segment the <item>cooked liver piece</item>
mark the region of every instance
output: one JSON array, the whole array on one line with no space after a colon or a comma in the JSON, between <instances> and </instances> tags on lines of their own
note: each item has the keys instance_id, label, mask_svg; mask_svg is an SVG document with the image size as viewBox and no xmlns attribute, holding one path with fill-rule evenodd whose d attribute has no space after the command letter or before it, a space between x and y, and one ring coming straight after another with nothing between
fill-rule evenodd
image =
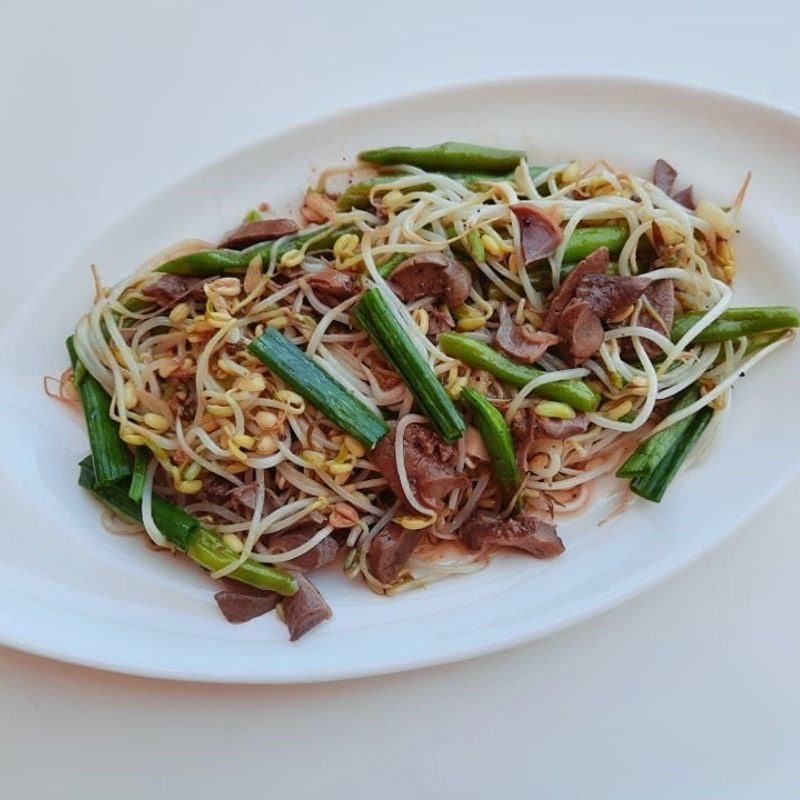
<instances>
[{"instance_id":1,"label":"cooked liver piece","mask_svg":"<svg viewBox=\"0 0 800 800\"><path fill-rule=\"evenodd\" d=\"M571 271L560 285L558 290L550 300L547 315L542 329L551 333L557 330L560 316L566 307L573 298L578 285L583 277L590 274L606 274L609 266L609 250L604 247L594 251L584 259Z\"/></svg>"},{"instance_id":2,"label":"cooked liver piece","mask_svg":"<svg viewBox=\"0 0 800 800\"><path fill-rule=\"evenodd\" d=\"M495 345L509 356L519 362L530 364L542 357L548 348L558 342L558 336L542 331L529 331L523 326L515 323L504 302L499 307L499 314L500 324L495 333Z\"/></svg>"},{"instance_id":3,"label":"cooked liver piece","mask_svg":"<svg viewBox=\"0 0 800 800\"><path fill-rule=\"evenodd\" d=\"M359 290L356 278L350 273L329 269L325 269L317 272L310 273L305 276L305 280L323 302L330 306L334 306L357 294Z\"/></svg>"},{"instance_id":4,"label":"cooked liver piece","mask_svg":"<svg viewBox=\"0 0 800 800\"><path fill-rule=\"evenodd\" d=\"M279 594L271 591L265 591L242 584L237 584L231 588L218 592L214 596L220 610L228 622L235 623L242 623L271 611L283 597ZM229 586L234 581L228 581Z\"/></svg>"},{"instance_id":5,"label":"cooked liver piece","mask_svg":"<svg viewBox=\"0 0 800 800\"><path fill-rule=\"evenodd\" d=\"M303 573L294 573L299 587L297 593L289 597L285 597L282 602L282 608L284 620L290 632L290 640L295 641L322 622L328 619L333 615L331 609L318 590Z\"/></svg>"},{"instance_id":6,"label":"cooked liver piece","mask_svg":"<svg viewBox=\"0 0 800 800\"><path fill-rule=\"evenodd\" d=\"M388 526L378 533L371 542L367 556L367 561L370 573L379 581L386 584L395 583L413 551L421 541L424 535L424 530L408 530L391 521Z\"/></svg>"},{"instance_id":7,"label":"cooked liver piece","mask_svg":"<svg viewBox=\"0 0 800 800\"><path fill-rule=\"evenodd\" d=\"M425 505L434 510L440 509L443 504L443 498L455 488L468 488L469 482L465 475L455 473L457 454L456 447L445 442L426 426L412 422L406 427L404 437L404 462L409 483L416 497ZM396 424L393 424L389 433L374 448L370 457L397 498L401 500L405 497L397 470L395 455Z\"/></svg>"},{"instance_id":8,"label":"cooked liver piece","mask_svg":"<svg viewBox=\"0 0 800 800\"><path fill-rule=\"evenodd\" d=\"M296 233L299 229L297 223L293 220L284 218L251 221L244 223L234 230L228 233L220 244L218 248L240 250L260 242L273 240Z\"/></svg>"},{"instance_id":9,"label":"cooked liver piece","mask_svg":"<svg viewBox=\"0 0 800 800\"><path fill-rule=\"evenodd\" d=\"M572 366L577 365L594 355L603 343L604 333L601 320L595 315L587 302L576 298L570 302L559 317L558 328L558 333L562 343L561 348L561 353L565 361Z\"/></svg>"},{"instance_id":10,"label":"cooked liver piece","mask_svg":"<svg viewBox=\"0 0 800 800\"><path fill-rule=\"evenodd\" d=\"M466 521L459 532L460 537L467 547L473 550L480 550L490 545L520 549L538 558L549 558L557 556L564 551L563 543L557 534L555 526L537 517L520 515L503 519L486 510L478 510Z\"/></svg>"},{"instance_id":11,"label":"cooked liver piece","mask_svg":"<svg viewBox=\"0 0 800 800\"><path fill-rule=\"evenodd\" d=\"M520 226L520 232L522 259L526 265L546 257L553 253L563 241L563 235L558 225L547 215L532 205L522 203L511 205L510 209L517 219Z\"/></svg>"},{"instance_id":12,"label":"cooked liver piece","mask_svg":"<svg viewBox=\"0 0 800 800\"><path fill-rule=\"evenodd\" d=\"M443 299L449 308L456 308L464 303L468 297L472 282L472 278L468 270L458 262L440 252L417 253L404 260L393 271L389 280L390 286L403 301L410 302L429 295Z\"/></svg>"}]
</instances>

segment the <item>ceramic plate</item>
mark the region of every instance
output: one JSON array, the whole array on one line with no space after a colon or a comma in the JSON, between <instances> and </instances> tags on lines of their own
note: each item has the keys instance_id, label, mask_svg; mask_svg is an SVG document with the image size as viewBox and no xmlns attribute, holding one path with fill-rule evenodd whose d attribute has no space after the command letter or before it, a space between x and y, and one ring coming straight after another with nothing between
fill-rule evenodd
<instances>
[{"instance_id":1,"label":"ceramic plate","mask_svg":"<svg viewBox=\"0 0 800 800\"><path fill-rule=\"evenodd\" d=\"M277 212L295 209L313 173L366 147L457 139L526 149L534 163L603 158L632 171L648 175L656 156L672 162L700 194L723 202L734 195L748 169L754 177L741 219L736 303L800 303L800 201L793 172L800 122L796 116L746 100L689 88L624 79L548 78L494 83L425 94L350 111L290 130L234 153L161 192L90 244L75 260L50 274L0 332L0 378L5 386L0 417L0 466L5 535L0 560L0 642L60 659L123 672L191 680L258 682L305 682L381 673L462 659L508 647L580 621L641 592L709 550L752 516L798 470L800 421L795 404L800 347L783 347L738 384L726 428L712 453L673 484L662 505L640 503L602 527L596 523L608 510L608 499L599 496L589 512L560 524L567 553L550 563L512 555L498 557L486 570L392 598L379 597L333 570L318 580L336 615L298 643L288 643L285 628L271 615L238 627L225 623L215 606L211 581L187 562L151 552L140 538L117 537L102 529L99 508L76 484L77 462L87 450L82 421L42 392L42 375L60 373L66 362L63 341L91 298L90 263L98 264L107 283L122 277L156 251L186 236L214 239L240 221L243 211L266 199Z\"/></svg>"}]
</instances>

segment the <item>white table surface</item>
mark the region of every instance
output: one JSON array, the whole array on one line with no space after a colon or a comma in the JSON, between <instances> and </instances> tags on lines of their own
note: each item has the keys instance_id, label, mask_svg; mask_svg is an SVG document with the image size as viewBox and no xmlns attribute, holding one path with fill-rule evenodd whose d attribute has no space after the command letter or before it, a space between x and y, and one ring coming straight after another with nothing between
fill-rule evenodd
<instances>
[{"instance_id":1,"label":"white table surface","mask_svg":"<svg viewBox=\"0 0 800 800\"><path fill-rule=\"evenodd\" d=\"M460 664L387 677L305 687L228 687L171 683L124 677L57 663L0 648L0 798L202 798L220 796L296 797L627 798L795 798L800 796L800 532L797 482L766 513L710 556L654 591L593 621L513 651ZM5 273L40 270L43 257L60 261L133 204L209 159L296 121L385 96L479 79L553 71L602 71L677 79L743 92L800 109L800 15L795 4L727 2L522 2L446 4L419 0L326 3L194 2L175 0L4 2L0 6L0 209ZM13 303L19 282L6 277L4 299Z\"/></svg>"}]
</instances>

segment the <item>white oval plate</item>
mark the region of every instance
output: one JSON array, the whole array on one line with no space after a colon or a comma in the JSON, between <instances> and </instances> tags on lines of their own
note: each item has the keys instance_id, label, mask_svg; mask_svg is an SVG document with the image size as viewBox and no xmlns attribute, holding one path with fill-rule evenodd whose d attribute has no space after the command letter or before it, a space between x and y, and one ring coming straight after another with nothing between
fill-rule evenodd
<instances>
[{"instance_id":1,"label":"white oval plate","mask_svg":"<svg viewBox=\"0 0 800 800\"><path fill-rule=\"evenodd\" d=\"M318 579L335 617L296 644L288 643L285 629L273 614L239 627L225 623L215 607L210 580L185 561L149 551L140 538L114 537L101 528L99 509L76 484L76 463L87 451L82 421L42 393L42 375L60 373L66 362L63 342L92 295L88 264L98 264L107 282L118 280L159 249L187 235L213 239L236 224L245 210L266 199L279 212L296 208L311 171L352 158L359 149L394 144L426 144L451 138L527 149L534 163L601 158L646 175L656 157L665 157L679 169L681 183L693 181L698 194L725 201L733 196L749 168L754 176L741 222L736 303L800 303L800 197L792 171L800 130L798 117L745 100L700 90L635 80L557 77L504 82L436 92L351 111L293 129L235 153L164 190L95 241L71 263L49 275L0 333L0 378L5 387L0 415L0 470L6 533L0 561L0 640L5 644L56 658L117 671L190 680L257 682L306 682L390 672L461 659L509 647L585 619L650 587L719 543L781 488L800 465L800 421L796 401L799 348L791 345L777 352L738 385L726 429L710 456L675 482L661 506L641 502L601 528L596 523L609 509L601 497L587 514L560 524L568 551L553 562L539 562L521 555L499 556L488 569L390 599L379 597L333 570Z\"/></svg>"}]
</instances>

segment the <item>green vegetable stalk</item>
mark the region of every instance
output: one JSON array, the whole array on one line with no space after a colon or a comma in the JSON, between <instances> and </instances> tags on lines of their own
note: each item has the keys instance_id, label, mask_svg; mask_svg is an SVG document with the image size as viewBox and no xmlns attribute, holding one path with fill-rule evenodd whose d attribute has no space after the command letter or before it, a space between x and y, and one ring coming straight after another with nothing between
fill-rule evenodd
<instances>
[{"instance_id":1,"label":"green vegetable stalk","mask_svg":"<svg viewBox=\"0 0 800 800\"><path fill-rule=\"evenodd\" d=\"M410 255L406 253L396 253L391 256L378 267L379 274L384 278L388 278L399 264Z\"/></svg>"},{"instance_id":2,"label":"green vegetable stalk","mask_svg":"<svg viewBox=\"0 0 800 800\"><path fill-rule=\"evenodd\" d=\"M175 505L156 495L152 496L152 513L155 524L168 541L205 569L215 571L237 560L238 554L226 546L217 534L203 527L199 521ZM93 462L90 457L81 462L80 485L92 492L98 499L117 514L133 521L142 522L141 504L131 499L129 495L130 488L125 481L102 486L98 484ZM289 572L248 559L227 577L260 589L275 591L283 595L293 595L297 590L296 580Z\"/></svg>"},{"instance_id":3,"label":"green vegetable stalk","mask_svg":"<svg viewBox=\"0 0 800 800\"><path fill-rule=\"evenodd\" d=\"M337 210L345 212L354 209L366 209L370 207L370 193L375 186L386 184L410 176L399 173L378 175L350 185L337 199ZM477 172L467 173L441 171L435 174L442 174L462 183L469 189L475 191L480 189L482 184L488 181L512 181L514 177L513 171L502 175L491 174L487 172L481 173ZM420 183L409 187L412 191L432 191L434 187L425 181L425 175L419 175ZM528 171L533 181L548 168L539 166L530 166Z\"/></svg>"},{"instance_id":4,"label":"green vegetable stalk","mask_svg":"<svg viewBox=\"0 0 800 800\"><path fill-rule=\"evenodd\" d=\"M129 476L131 472L131 457L127 447L119 437L119 425L110 417L111 399L103 388L86 370L78 358L74 343L74 337L67 338L66 344L73 370L73 380L80 397L87 426L88 435L96 472L96 478L99 485L105 485Z\"/></svg>"},{"instance_id":5,"label":"green vegetable stalk","mask_svg":"<svg viewBox=\"0 0 800 800\"><path fill-rule=\"evenodd\" d=\"M655 468L652 472L634 477L630 483L631 490L638 495L653 502L660 502L669 485L677 474L679 469L711 420L714 412L706 406L690 417L690 423L680 441Z\"/></svg>"},{"instance_id":6,"label":"green vegetable stalk","mask_svg":"<svg viewBox=\"0 0 800 800\"><path fill-rule=\"evenodd\" d=\"M350 226L321 226L302 231L295 235L276 240L258 243L240 251L224 249L219 249L192 253L178 257L158 267L158 272L191 276L201 276L243 274L254 257L260 256L265 264L270 260L273 248L277 248L276 257L278 261L286 253L294 249L300 249L307 245L307 252L322 252L332 249L334 243L338 237L353 230Z\"/></svg>"},{"instance_id":7,"label":"green vegetable stalk","mask_svg":"<svg viewBox=\"0 0 800 800\"><path fill-rule=\"evenodd\" d=\"M131 499L135 502L141 502L143 491L147 471L151 457L151 452L148 447L141 446L136 449L134 461L133 473L128 494Z\"/></svg>"},{"instance_id":8,"label":"green vegetable stalk","mask_svg":"<svg viewBox=\"0 0 800 800\"><path fill-rule=\"evenodd\" d=\"M512 171L526 155L523 150L510 150L457 142L446 142L435 146L414 148L398 146L364 151L359 154L360 160L382 165L393 165L404 164L421 168L430 171L461 172L485 172L495 174Z\"/></svg>"},{"instance_id":9,"label":"green vegetable stalk","mask_svg":"<svg viewBox=\"0 0 800 800\"><path fill-rule=\"evenodd\" d=\"M388 432L388 427L382 419L343 387L315 363L300 349L274 328L268 327L263 334L248 345L248 352L257 357L307 401L340 427L371 448Z\"/></svg>"},{"instance_id":10,"label":"green vegetable stalk","mask_svg":"<svg viewBox=\"0 0 800 800\"><path fill-rule=\"evenodd\" d=\"M400 375L435 428L445 441L452 442L464 435L465 422L428 363L424 360L394 316L379 289L374 288L367 291L354 310L354 317Z\"/></svg>"},{"instance_id":11,"label":"green vegetable stalk","mask_svg":"<svg viewBox=\"0 0 800 800\"><path fill-rule=\"evenodd\" d=\"M652 472L656 467L672 449L676 447L690 425L690 418L685 418L642 441L634 452L619 468L616 473L617 478L631 478ZM679 411L697 401L701 397L698 384L693 384L677 396L670 405L668 415Z\"/></svg>"},{"instance_id":12,"label":"green vegetable stalk","mask_svg":"<svg viewBox=\"0 0 800 800\"><path fill-rule=\"evenodd\" d=\"M509 503L520 487L522 476L517 464L515 449L511 433L502 414L484 397L474 389L468 387L461 390L460 398L471 408L474 420L489 454L494 478L500 490L503 504Z\"/></svg>"},{"instance_id":13,"label":"green vegetable stalk","mask_svg":"<svg viewBox=\"0 0 800 800\"><path fill-rule=\"evenodd\" d=\"M630 487L633 492L653 502L660 502L669 485L713 416L713 411L708 407L704 407L693 414L660 431L642 442L616 473L617 478L631 478ZM688 407L700 398L699 386L695 383L675 398L670 407L669 414Z\"/></svg>"},{"instance_id":14,"label":"green vegetable stalk","mask_svg":"<svg viewBox=\"0 0 800 800\"><path fill-rule=\"evenodd\" d=\"M469 366L487 371L502 381L518 388L522 388L535 378L548 374L543 371L526 365L517 364L496 351L483 342L462 334L448 332L440 335L437 345L448 355L458 359ZM599 395L581 380L565 380L544 384L536 389L534 393L546 398L562 402L580 411L595 411L600 401Z\"/></svg>"},{"instance_id":15,"label":"green vegetable stalk","mask_svg":"<svg viewBox=\"0 0 800 800\"><path fill-rule=\"evenodd\" d=\"M779 306L771 307L745 307L728 309L696 336L692 342L701 343L720 342L770 331L783 330L800 326L800 311L793 307ZM693 312L676 315L672 325L671 336L673 342L679 341L688 330L702 318L704 312Z\"/></svg>"},{"instance_id":16,"label":"green vegetable stalk","mask_svg":"<svg viewBox=\"0 0 800 800\"><path fill-rule=\"evenodd\" d=\"M577 263L599 248L607 247L611 256L617 255L622 249L628 237L628 230L627 225L619 224L594 227L577 228L568 241L564 253L563 260L565 264Z\"/></svg>"}]
</instances>

